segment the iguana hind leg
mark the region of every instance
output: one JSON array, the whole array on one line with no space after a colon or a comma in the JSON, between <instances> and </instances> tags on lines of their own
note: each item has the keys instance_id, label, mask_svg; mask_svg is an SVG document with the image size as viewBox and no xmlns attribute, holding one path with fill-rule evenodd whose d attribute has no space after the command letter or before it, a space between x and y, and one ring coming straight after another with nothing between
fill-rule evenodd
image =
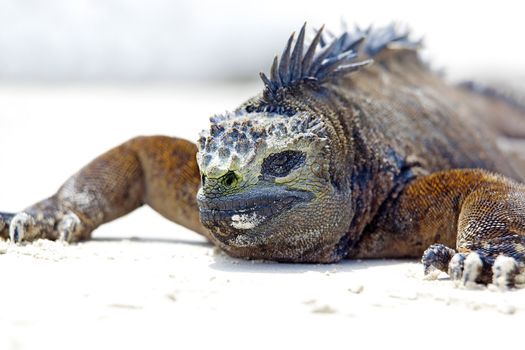
<instances>
[{"instance_id":1,"label":"iguana hind leg","mask_svg":"<svg viewBox=\"0 0 525 350\"><path fill-rule=\"evenodd\" d=\"M188 141L160 136L135 138L101 155L66 181L56 194L14 215L0 216L0 231L6 237L7 225L11 241L31 241L39 238L62 239L71 242L88 239L95 228L128 213L144 204L148 205L169 219L200 233L206 232L199 222L196 195L201 180L195 158L196 146Z\"/></svg>"},{"instance_id":2,"label":"iguana hind leg","mask_svg":"<svg viewBox=\"0 0 525 350\"><path fill-rule=\"evenodd\" d=\"M452 280L460 280L465 284L473 282L488 283L492 280L496 284L503 287L514 284L517 274L525 268L525 186L499 176L485 174L479 175L483 180L475 186L473 190L462 201L458 218L456 247L457 253L450 258L450 262L447 270ZM423 262L428 274L435 263L435 258L428 255L429 250L436 250L436 246L431 246L423 255ZM443 263L439 263L440 269Z\"/></svg>"},{"instance_id":3,"label":"iguana hind leg","mask_svg":"<svg viewBox=\"0 0 525 350\"><path fill-rule=\"evenodd\" d=\"M464 284L477 282L486 284L492 282L503 287L514 284L517 273L524 267L525 259L525 186L503 177L494 175L478 170L456 171L456 176L463 176L470 179L470 183L464 187L461 194L450 192L450 196L455 200L458 208L456 249L457 253L448 256L450 261L446 269L451 279L460 281ZM442 270L445 259L435 265L435 255L429 254L429 251L436 251L436 246L431 246L423 255L422 261L428 274L433 266ZM445 182L458 181L452 176L443 176L441 180Z\"/></svg>"},{"instance_id":4,"label":"iguana hind leg","mask_svg":"<svg viewBox=\"0 0 525 350\"><path fill-rule=\"evenodd\" d=\"M385 208L385 212L372 225L372 230L363 238L358 247L356 257L414 257L423 255L422 260L427 275L436 270L448 272L451 278L466 283L473 282L486 284L492 281L503 286L513 284L515 276L525 265L525 186L510 179L481 170L471 169L464 169L439 172L414 180Z\"/></svg>"}]
</instances>

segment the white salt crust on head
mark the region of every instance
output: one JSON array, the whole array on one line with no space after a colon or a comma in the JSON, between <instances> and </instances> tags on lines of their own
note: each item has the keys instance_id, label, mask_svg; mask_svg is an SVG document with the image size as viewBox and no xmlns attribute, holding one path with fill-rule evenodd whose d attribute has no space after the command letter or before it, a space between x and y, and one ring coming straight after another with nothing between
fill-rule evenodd
<instances>
[{"instance_id":1,"label":"white salt crust on head","mask_svg":"<svg viewBox=\"0 0 525 350\"><path fill-rule=\"evenodd\" d=\"M314 116L300 113L293 116L289 116L265 112L256 113L233 113L211 118L211 125L209 129L202 131L198 143L199 149L197 159L201 172L206 174L210 177L219 177L228 171L241 169L253 161L258 154L267 153L273 150L281 150L299 143L304 140L323 142L327 140L324 123Z\"/></svg>"}]
</instances>

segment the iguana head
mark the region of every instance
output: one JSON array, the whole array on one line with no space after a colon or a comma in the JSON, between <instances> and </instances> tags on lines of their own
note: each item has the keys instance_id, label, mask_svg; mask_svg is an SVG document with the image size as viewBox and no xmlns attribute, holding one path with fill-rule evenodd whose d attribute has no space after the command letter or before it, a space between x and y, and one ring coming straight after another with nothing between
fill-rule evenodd
<instances>
[{"instance_id":1,"label":"iguana head","mask_svg":"<svg viewBox=\"0 0 525 350\"><path fill-rule=\"evenodd\" d=\"M311 251L330 238L334 232L340 233L350 213L331 171L331 163L334 156L326 125L316 116L300 113L291 116L270 112L239 112L212 119L210 130L204 132L199 141L198 163L201 171L202 185L198 195L198 201L202 223L209 228L214 238L220 246L233 255L246 258L301 261L310 259Z\"/></svg>"},{"instance_id":2,"label":"iguana head","mask_svg":"<svg viewBox=\"0 0 525 350\"><path fill-rule=\"evenodd\" d=\"M261 73L265 88L263 94L249 101L233 113L213 118L209 129L203 133L199 141L198 162L202 177L202 185L197 197L202 223L209 228L216 243L232 255L247 258L256 258L286 261L303 261L330 262L341 258L354 238L347 235L354 212L350 180L353 136L350 128L353 108L338 100L337 83L346 75L368 65L373 55L394 42L409 46L408 32L400 32L393 26L371 31L356 30L352 33L344 33L328 42L322 39L322 27L317 33L308 47L304 47L305 31L304 25L296 40L291 36L280 58L275 57L269 77Z\"/></svg>"}]
</instances>

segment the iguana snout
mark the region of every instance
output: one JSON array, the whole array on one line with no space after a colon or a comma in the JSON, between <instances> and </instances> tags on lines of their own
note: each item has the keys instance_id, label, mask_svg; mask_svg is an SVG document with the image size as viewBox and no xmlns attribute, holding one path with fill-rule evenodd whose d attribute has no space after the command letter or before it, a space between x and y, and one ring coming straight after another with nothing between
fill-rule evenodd
<instances>
[{"instance_id":1,"label":"iguana snout","mask_svg":"<svg viewBox=\"0 0 525 350\"><path fill-rule=\"evenodd\" d=\"M290 210L297 205L307 203L312 200L313 196L311 192L287 190L278 186L267 185L253 188L242 193L228 196L210 197L206 196L205 191L201 190L197 196L200 212L201 222L207 227L218 234L219 239L231 239L254 229L264 230L264 226L273 220L278 220L279 215L284 212Z\"/></svg>"}]
</instances>

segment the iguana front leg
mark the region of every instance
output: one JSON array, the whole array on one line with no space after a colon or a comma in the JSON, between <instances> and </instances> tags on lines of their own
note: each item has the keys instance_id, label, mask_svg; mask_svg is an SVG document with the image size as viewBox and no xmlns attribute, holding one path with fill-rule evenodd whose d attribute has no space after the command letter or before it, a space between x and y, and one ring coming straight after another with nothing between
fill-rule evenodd
<instances>
[{"instance_id":1,"label":"iguana front leg","mask_svg":"<svg viewBox=\"0 0 525 350\"><path fill-rule=\"evenodd\" d=\"M199 221L196 194L201 180L195 157L197 150L195 145L185 140L160 136L135 138L101 155L66 181L56 194L14 215L0 214L0 233L15 242L34 240L38 238L61 239L71 242L88 239L92 231L101 225L126 214L146 203L167 218L202 234L207 233Z\"/></svg>"},{"instance_id":2,"label":"iguana front leg","mask_svg":"<svg viewBox=\"0 0 525 350\"><path fill-rule=\"evenodd\" d=\"M384 213L371 226L371 232L360 242L356 256L365 257L414 257L423 255L422 261L425 269L425 275L437 270L447 271L452 279L467 282L489 283L492 279L498 285L514 284L514 277L525 267L525 186L507 178L480 170L470 170L464 169L439 172L413 181L384 209Z\"/></svg>"}]
</instances>

